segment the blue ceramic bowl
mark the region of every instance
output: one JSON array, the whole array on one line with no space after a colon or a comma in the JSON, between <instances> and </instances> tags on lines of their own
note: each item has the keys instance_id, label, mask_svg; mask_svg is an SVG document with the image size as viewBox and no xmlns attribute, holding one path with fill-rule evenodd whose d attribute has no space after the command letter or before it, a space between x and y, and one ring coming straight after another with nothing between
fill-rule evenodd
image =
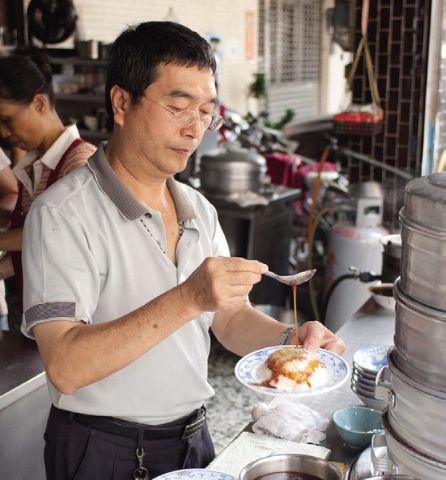
<instances>
[{"instance_id":1,"label":"blue ceramic bowl","mask_svg":"<svg viewBox=\"0 0 446 480\"><path fill-rule=\"evenodd\" d=\"M339 434L348 446L357 449L363 449L371 443L371 439L374 434L381 432L383 428L381 420L381 412L367 407L353 406L337 410L333 415L333 420Z\"/></svg>"}]
</instances>

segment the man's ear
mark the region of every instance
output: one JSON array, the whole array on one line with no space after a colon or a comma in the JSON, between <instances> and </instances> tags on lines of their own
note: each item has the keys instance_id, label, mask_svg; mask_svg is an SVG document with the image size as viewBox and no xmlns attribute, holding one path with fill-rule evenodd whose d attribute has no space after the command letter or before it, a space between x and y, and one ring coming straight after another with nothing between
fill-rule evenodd
<instances>
[{"instance_id":1,"label":"man's ear","mask_svg":"<svg viewBox=\"0 0 446 480\"><path fill-rule=\"evenodd\" d=\"M126 114L129 108L131 100L130 95L128 92L117 85L114 85L110 91L110 99L113 113L114 123L120 126L123 126Z\"/></svg>"}]
</instances>

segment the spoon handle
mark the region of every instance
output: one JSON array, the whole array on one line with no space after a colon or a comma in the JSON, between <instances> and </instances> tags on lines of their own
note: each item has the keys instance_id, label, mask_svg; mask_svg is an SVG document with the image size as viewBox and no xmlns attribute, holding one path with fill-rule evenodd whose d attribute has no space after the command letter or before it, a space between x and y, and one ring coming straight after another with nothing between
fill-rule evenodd
<instances>
[{"instance_id":1,"label":"spoon handle","mask_svg":"<svg viewBox=\"0 0 446 480\"><path fill-rule=\"evenodd\" d=\"M275 274L275 273L268 270L269 271L264 272L264 275L268 276L279 281L281 281L281 279L279 275Z\"/></svg>"}]
</instances>

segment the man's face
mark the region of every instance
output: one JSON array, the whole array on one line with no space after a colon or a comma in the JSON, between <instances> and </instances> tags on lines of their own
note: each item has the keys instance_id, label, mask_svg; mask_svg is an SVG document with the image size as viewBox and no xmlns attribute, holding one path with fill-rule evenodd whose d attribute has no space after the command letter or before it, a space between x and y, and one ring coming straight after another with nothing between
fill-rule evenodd
<instances>
[{"instance_id":1,"label":"man's face","mask_svg":"<svg viewBox=\"0 0 446 480\"><path fill-rule=\"evenodd\" d=\"M216 95L214 78L210 69L201 70L196 67L186 67L173 64L163 64L158 67L158 75L156 81L147 87L142 98L136 104L132 104L123 119L122 130L124 134L128 135L137 150L137 156L139 163L144 158L144 165L139 164L134 166L141 172L163 177L172 175L183 170L186 166L188 158L195 151L202 139L206 126L200 119L214 112ZM190 111L195 112L195 120L192 124L185 126L182 118L176 115L183 111Z\"/></svg>"}]
</instances>

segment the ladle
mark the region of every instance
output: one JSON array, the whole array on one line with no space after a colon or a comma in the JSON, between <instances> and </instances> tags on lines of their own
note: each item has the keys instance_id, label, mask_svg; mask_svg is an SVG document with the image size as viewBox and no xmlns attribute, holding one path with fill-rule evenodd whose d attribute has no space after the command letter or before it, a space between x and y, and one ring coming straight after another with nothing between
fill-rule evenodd
<instances>
[{"instance_id":1,"label":"ladle","mask_svg":"<svg viewBox=\"0 0 446 480\"><path fill-rule=\"evenodd\" d=\"M264 275L271 277L280 282L289 286L297 286L311 279L315 273L317 269L312 269L310 270L303 271L296 274L290 275L278 275L270 271L265 272Z\"/></svg>"}]
</instances>

